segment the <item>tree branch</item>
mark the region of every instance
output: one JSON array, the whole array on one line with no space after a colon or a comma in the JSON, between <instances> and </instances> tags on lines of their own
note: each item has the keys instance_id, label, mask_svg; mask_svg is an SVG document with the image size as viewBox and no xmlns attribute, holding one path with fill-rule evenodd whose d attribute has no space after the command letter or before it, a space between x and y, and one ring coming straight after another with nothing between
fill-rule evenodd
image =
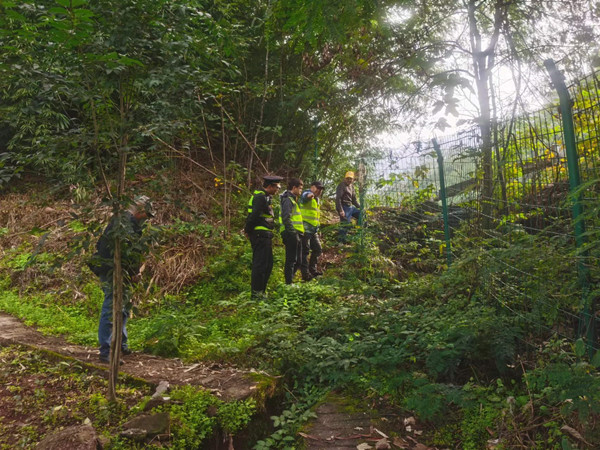
<instances>
[{"instance_id":1,"label":"tree branch","mask_svg":"<svg viewBox=\"0 0 600 450\"><path fill-rule=\"evenodd\" d=\"M185 153L169 144L151 132L150 134L151 137L170 149L172 151L178 154L182 158L188 161L209 173L215 177L223 180L223 182L228 184L242 191L248 191L248 189L244 187L238 185L228 180L224 179L223 175L221 175L207 168L196 161L192 158L185 154Z\"/></svg>"}]
</instances>

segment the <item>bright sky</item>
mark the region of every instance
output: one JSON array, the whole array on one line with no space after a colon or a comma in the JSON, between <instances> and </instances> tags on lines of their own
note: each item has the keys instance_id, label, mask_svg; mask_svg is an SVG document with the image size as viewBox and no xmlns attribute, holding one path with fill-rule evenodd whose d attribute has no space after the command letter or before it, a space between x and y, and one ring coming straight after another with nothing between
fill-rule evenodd
<instances>
[{"instance_id":1,"label":"bright sky","mask_svg":"<svg viewBox=\"0 0 600 450\"><path fill-rule=\"evenodd\" d=\"M532 111L544 108L557 97L543 66L544 56L540 55L532 67L522 64L518 67L511 61L499 59L493 71L493 81L495 93L495 102L498 117L510 117L515 113L519 115L526 111ZM430 114L422 124L412 118L397 117L398 122L404 124L408 122L415 125L408 131L396 131L384 133L378 136L375 145L387 148L399 148L414 140L430 141L432 137L448 136L475 125L474 119L479 115L476 91L458 87L455 92L455 96L459 101L457 108L459 115L446 114L443 107L437 114ZM469 55L456 53L447 62L449 68L453 67L472 72L472 63ZM394 25L400 25L408 20L413 13L410 9L395 7L390 9L389 22ZM561 59L569 55L570 49L557 47L556 53L551 55L557 62L557 66L561 69ZM536 32L552 34L554 25L549 22L536 24ZM457 28L453 34L457 37L465 33L465 24L463 20L457 24ZM589 27L600 34L600 23L590 20ZM444 119L449 126L443 130L435 127L439 119ZM598 53L598 42L590 42L589 49L591 54ZM580 64L582 73L591 73L592 69L591 65ZM467 42L462 46L468 46Z\"/></svg>"}]
</instances>

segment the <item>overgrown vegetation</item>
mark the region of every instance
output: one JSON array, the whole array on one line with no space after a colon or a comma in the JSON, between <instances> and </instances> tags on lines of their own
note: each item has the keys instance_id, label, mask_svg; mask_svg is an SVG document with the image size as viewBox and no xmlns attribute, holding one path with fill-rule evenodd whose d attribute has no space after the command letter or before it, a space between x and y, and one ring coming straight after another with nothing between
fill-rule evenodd
<instances>
[{"instance_id":1,"label":"overgrown vegetation","mask_svg":"<svg viewBox=\"0 0 600 450\"><path fill-rule=\"evenodd\" d=\"M106 380L101 375L89 373L76 361L49 361L46 355L14 346L0 347L0 379L2 386L0 390L0 448L6 449L21 448L33 448L45 434L60 427L88 421L100 430L108 431L116 428L130 413L130 409L150 393L148 388L136 388L123 383L118 388L122 403L109 405L102 392L106 386Z\"/></svg>"},{"instance_id":2,"label":"overgrown vegetation","mask_svg":"<svg viewBox=\"0 0 600 450\"><path fill-rule=\"evenodd\" d=\"M257 448L292 448L296 433L311 416L310 408L329 390L336 389L416 415L428 428L423 441L432 445L478 449L495 439L506 448L516 445L546 447L579 445L570 430L576 430L590 443L600 442L595 429L600 401L599 356L586 360L586 346L577 340L572 320L579 308L571 299L578 295L576 267L566 270L571 243L557 239L549 246L543 236L514 231L509 248L493 238L473 237L462 246L462 257L449 267L439 250L438 232L413 222L397 222L396 236L416 236L407 240L390 240L391 225L387 211L372 216L365 235L351 246L329 248L324 257L326 276L317 280L287 287L277 269L282 259L281 248L276 250L276 267L268 297L258 303L250 299L247 287L250 247L241 237L233 236L206 260L197 283L165 296L155 287L137 293L137 306L129 327L131 348L169 357L180 356L189 361L229 362L283 376L288 390L284 411L274 419L275 430L257 444ZM75 342L93 344L94 338L87 330L95 327L101 296L90 274L83 273L78 286L75 280L53 295L40 295L26 289L17 290L20 278L4 276L1 308L54 333L62 333ZM182 420L181 430L172 432L184 448L192 448L208 434L192 411L205 410L214 400L185 390L182 407L171 412ZM49 256L29 261L29 246L5 252L0 267L4 274L30 270L43 271ZM235 432L252 412L251 405L233 406L235 414L226 409L210 419ZM186 236L191 232L189 226L168 227L168 235ZM544 274L544 280L517 276L521 273ZM193 232L213 233L207 225L196 225ZM407 261L390 270L393 261ZM54 277L66 276L55 270Z\"/></svg>"},{"instance_id":3,"label":"overgrown vegetation","mask_svg":"<svg viewBox=\"0 0 600 450\"><path fill-rule=\"evenodd\" d=\"M123 383L117 387L121 400L118 404L107 401L103 392L106 388L106 380L102 375L90 373L76 361L49 361L46 355L13 346L0 348L1 369L0 412L0 449L31 448L47 433L54 429L79 423L89 423L105 436L105 448L113 449L126 448L163 448L162 445L137 444L116 435L120 425L145 408L150 398L151 391L149 386L141 387ZM185 449L200 448L209 439L213 439L219 431L227 436L236 434L245 427L252 417L256 408L254 400L231 402L220 401L210 392L191 387L183 387L172 390L171 403L149 410L153 412L170 411L171 431L168 441L172 448Z\"/></svg>"},{"instance_id":4,"label":"overgrown vegetation","mask_svg":"<svg viewBox=\"0 0 600 450\"><path fill-rule=\"evenodd\" d=\"M116 213L130 194L143 193L154 199L158 214L145 234L153 243L141 282L132 290L133 319L129 324L131 349L193 362L210 361L263 370L284 380L285 403L255 448L294 448L297 434L325 393L335 389L419 418L427 427L422 441L435 446L471 449L599 446L600 361L594 302L598 296L598 178L597 74L574 88L576 144L586 183L568 197L562 131L555 109L517 118L516 110L527 107L527 71L538 93L540 59L558 55L571 76L598 54L597 11L585 1L557 2L409 2L358 0L304 1L105 0L40 0L35 2L0 1L0 310L79 344L94 345L102 292L85 264L109 214L109 196ZM448 264L432 170L419 164L414 175L402 172L406 165L393 160L384 170L367 221L349 246L334 245L337 229L331 222L323 226L325 276L306 283L284 286L280 269L284 253L276 236L275 269L263 301L252 300L248 291L251 250L241 230L249 188L266 172L323 179L329 189L348 168L363 172L352 160L379 154L372 136L398 123L446 128L448 115L460 116L457 125L476 119L471 148L462 134L446 143L467 179L453 184L461 211L483 213L453 228L453 264ZM124 419L141 393L124 390L122 403L110 404L98 393L105 385L72 365L67 369L9 347L0 353L9 363L1 372L6 380L26 374L42 385L58 379L81 396L50 408L41 387L25 397L16 384L2 391L14 411L47 410L38 427L24 425L6 445L30 446L51 427L79 421L85 413L95 425L109 429ZM171 446L184 449L204 446L216 427L231 435L240 432L257 411L254 402L222 403L207 393L184 388L173 391ZM574 225L589 224L574 251L569 209L577 196L586 207ZM499 98L496 89L511 69L515 98ZM388 197L399 182L415 187L390 209ZM478 104L477 117L459 107L459 101ZM136 448L130 441L114 439L113 448ZM484 201L466 198L480 192Z\"/></svg>"}]
</instances>

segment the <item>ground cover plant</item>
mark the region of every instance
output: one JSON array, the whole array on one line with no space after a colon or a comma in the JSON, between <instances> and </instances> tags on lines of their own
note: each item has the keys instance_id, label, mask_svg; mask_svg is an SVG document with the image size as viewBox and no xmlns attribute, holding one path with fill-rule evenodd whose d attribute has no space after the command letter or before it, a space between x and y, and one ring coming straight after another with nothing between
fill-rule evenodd
<instances>
[{"instance_id":1,"label":"ground cover plant","mask_svg":"<svg viewBox=\"0 0 600 450\"><path fill-rule=\"evenodd\" d=\"M109 404L102 393L106 386L106 380L102 375L87 372L78 361L49 360L47 355L14 346L0 347L0 383L0 448L6 449L23 448L33 448L45 434L60 427L78 424L89 423L108 436L131 413L130 409L151 393L149 387L121 384L118 388L122 402L114 405Z\"/></svg>"},{"instance_id":2,"label":"ground cover plant","mask_svg":"<svg viewBox=\"0 0 600 450\"><path fill-rule=\"evenodd\" d=\"M595 430L599 400L598 357L588 360L584 346L575 339L568 314L577 310L570 300L576 276L564 270L565 244L558 239L551 246L539 244L539 237L517 231L512 238L513 246L504 247L493 239L473 236L463 247L462 257L448 268L438 249L437 232L430 238L419 224L404 224L396 233L422 233L417 245L397 243L388 257L389 239L381 241L379 227L390 227L390 222L372 217L367 233L350 246L329 246L324 257L326 276L305 284L283 285L281 274L275 273L266 299L252 302L247 287L250 248L244 238L234 236L207 257L197 282L164 296L156 285L137 293L139 300L129 327L132 349L188 360L227 362L281 376L287 391L283 411L273 418L274 430L257 442L257 448L293 448L299 430L312 415L311 409L332 388L418 417L426 426L425 443L441 447L482 448L493 440L499 448L520 445L536 447L577 446L579 441L599 442ZM92 345L95 326L101 295L90 274L81 274L85 284L43 295L19 288L19 278L3 276L1 308L53 333L65 334L71 340ZM44 270L48 257L28 262L31 245L2 253L3 271ZM167 230L169 235L186 236L192 233L214 233L209 226L179 224ZM543 271L552 283L538 283L518 276L519 271L531 273ZM182 437L189 449L207 435L200 428ZM418 256L422 272L391 265L396 260L410 264ZM189 404L210 402L188 393ZM276 265L282 262L281 249L276 250ZM404 277L391 276L405 270ZM487 295L493 286L496 296Z\"/></svg>"},{"instance_id":3,"label":"ground cover plant","mask_svg":"<svg viewBox=\"0 0 600 450\"><path fill-rule=\"evenodd\" d=\"M121 383L118 387L120 402L109 402L103 393L106 389L106 377L100 372L91 371L76 360L52 359L46 354L17 346L0 346L0 380L2 384L0 391L0 449L34 448L43 436L59 428L75 425L88 424L94 427L101 438L103 448L111 449L130 448L164 448L162 444L181 449L198 448L221 433L228 437L236 434L245 427L255 413L256 403L252 399L235 402L222 402L208 391L188 386L174 388L170 393L171 402L151 409L147 408L153 390L151 386L131 380ZM170 428L157 444L136 443L119 436L121 424L145 410L151 413L168 412L170 416Z\"/></svg>"},{"instance_id":4,"label":"ground cover plant","mask_svg":"<svg viewBox=\"0 0 600 450\"><path fill-rule=\"evenodd\" d=\"M586 1L510 1L412 2L361 0L302 1L105 0L0 0L0 309L43 331L80 344L94 345L102 292L87 263L110 215L128 207L135 195L149 195L158 212L144 234L152 244L141 278L124 299L131 307L130 346L134 350L193 363L228 364L264 372L280 381L285 402L251 444L259 448L297 448L297 433L331 389L399 414L414 414L426 427L421 441L440 448L545 448L600 447L598 432L598 219L599 27L597 3ZM275 268L266 298L254 301L247 291L252 250L242 231L249 194L266 173L322 181L326 187L323 230L325 276L286 287L282 278L283 250L279 236L275 236ZM206 393L184 388L174 392L172 447L203 447L216 426L230 436L245 427L258 408L250 403L222 404ZM350 245L336 244L338 216L333 205L333 188L348 170L353 171L366 219L353 229ZM10 352L22 366L64 377L64 373ZM17 438L27 447L47 429L24 429ZM449 199L453 224L443 233L440 204ZM377 135L399 132L396 148L381 148ZM118 363L113 352L108 397L114 400ZM14 408L35 408L37 404L23 400L15 386ZM91 385L90 403L100 404L101 383ZM115 306L121 301L120 272L115 271ZM453 134L430 141L435 133L453 126ZM114 440L114 448L136 447L128 441ZM109 407L125 415L124 401Z\"/></svg>"}]
</instances>

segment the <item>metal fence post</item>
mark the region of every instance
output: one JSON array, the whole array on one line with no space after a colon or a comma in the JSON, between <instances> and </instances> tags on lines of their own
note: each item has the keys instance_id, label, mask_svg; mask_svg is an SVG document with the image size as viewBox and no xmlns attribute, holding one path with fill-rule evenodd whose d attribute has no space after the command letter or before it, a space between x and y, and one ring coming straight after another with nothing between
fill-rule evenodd
<instances>
[{"instance_id":1,"label":"metal fence post","mask_svg":"<svg viewBox=\"0 0 600 450\"><path fill-rule=\"evenodd\" d=\"M319 177L318 157L319 145L318 139L319 121L315 118L314 125L314 143L313 166L313 181Z\"/></svg>"},{"instance_id":2,"label":"metal fence post","mask_svg":"<svg viewBox=\"0 0 600 450\"><path fill-rule=\"evenodd\" d=\"M564 76L557 68L555 63L551 58L543 62L559 96L567 158L567 163L570 191L573 195L573 201L572 210L576 243L578 250L582 249L586 242L585 233L585 223L583 219L583 208L578 191L581 182L572 109L572 101L565 83ZM589 271L584 262L587 253L582 251L578 263L579 283L583 292L583 310L580 318L578 331L579 337L585 336L590 357L593 351L594 329L594 321L591 311L591 304L589 293Z\"/></svg>"},{"instance_id":3,"label":"metal fence post","mask_svg":"<svg viewBox=\"0 0 600 450\"><path fill-rule=\"evenodd\" d=\"M449 228L449 219L446 195L446 190L444 172L444 160L438 143L436 139L432 139L433 146L437 155L437 158L439 170L440 192L440 196L442 204L442 209L444 224L444 233L446 245L447 262L449 266L452 261L451 242Z\"/></svg>"},{"instance_id":4,"label":"metal fence post","mask_svg":"<svg viewBox=\"0 0 600 450\"><path fill-rule=\"evenodd\" d=\"M362 253L364 250L364 229L366 209L366 202L365 204L366 193L367 177L365 160L362 157L358 162L357 166L358 170L358 176L360 184L359 201L361 207L359 215L358 224L360 235L359 245Z\"/></svg>"}]
</instances>

